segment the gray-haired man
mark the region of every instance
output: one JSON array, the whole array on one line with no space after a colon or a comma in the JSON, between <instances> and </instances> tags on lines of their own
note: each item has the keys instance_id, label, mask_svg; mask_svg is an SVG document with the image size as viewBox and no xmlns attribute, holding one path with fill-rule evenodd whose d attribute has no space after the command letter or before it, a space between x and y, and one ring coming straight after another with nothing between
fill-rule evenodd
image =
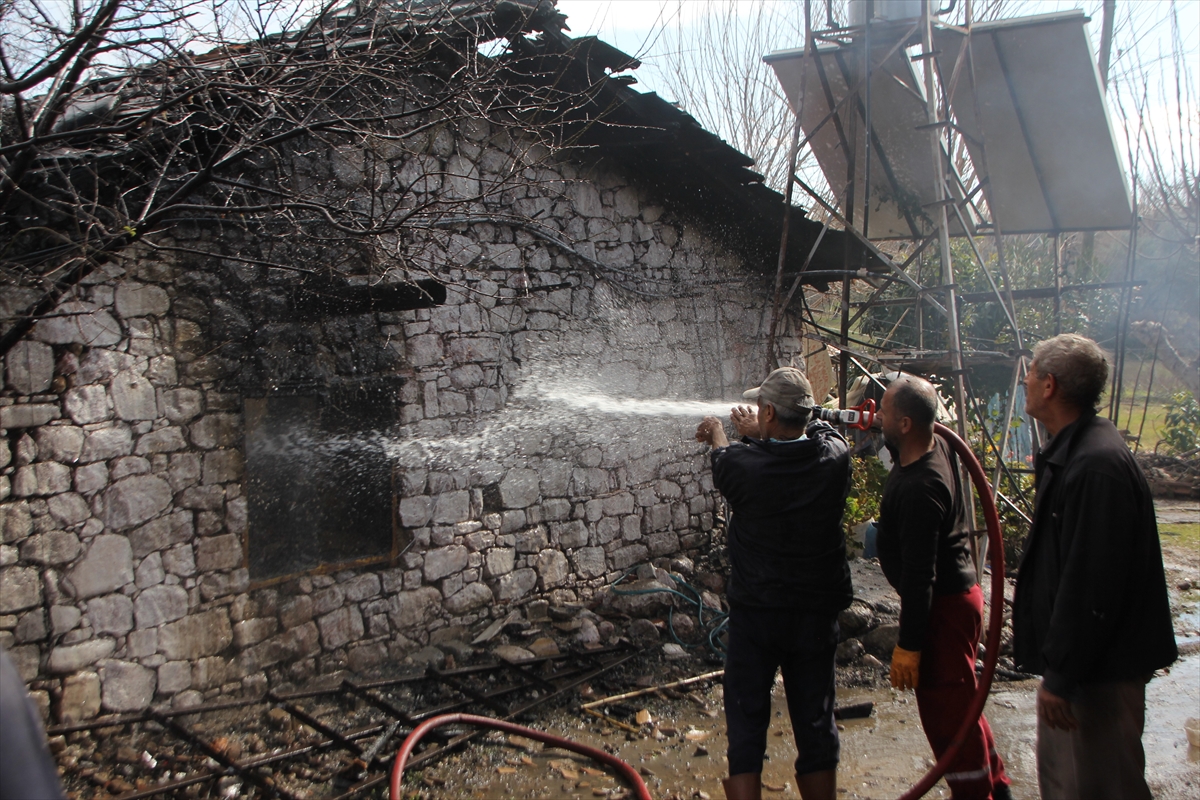
<instances>
[{"instance_id":1,"label":"gray-haired man","mask_svg":"<svg viewBox=\"0 0 1200 800\"><path fill-rule=\"evenodd\" d=\"M1146 684L1154 670L1170 665L1177 656L1152 498L1144 476L1115 427L1094 410L1109 376L1107 361L1094 340L1065 333L1037 344L1026 382L1026 413L1043 423L1051 438L1036 459L1037 498L1033 522L1020 564L1014 604L1014 655L1019 668L1044 676L1037 697L1038 733L1038 774L1042 797L1048 800L1149 800L1151 795L1144 778L1143 732Z\"/></svg>"}]
</instances>

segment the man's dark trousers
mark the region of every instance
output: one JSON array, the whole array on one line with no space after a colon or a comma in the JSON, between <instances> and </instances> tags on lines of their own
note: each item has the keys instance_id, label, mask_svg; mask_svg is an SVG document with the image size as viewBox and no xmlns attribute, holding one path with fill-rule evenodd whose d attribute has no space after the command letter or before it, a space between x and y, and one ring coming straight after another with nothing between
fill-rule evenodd
<instances>
[{"instance_id":1,"label":"man's dark trousers","mask_svg":"<svg viewBox=\"0 0 1200 800\"><path fill-rule=\"evenodd\" d=\"M732 605L730 613L728 648L724 679L724 701L728 731L728 755L730 775L761 772L771 714L771 690L777 671L781 671L798 753L795 768L797 775L836 769L841 748L834 718L834 657L840 633L835 613Z\"/></svg>"}]
</instances>

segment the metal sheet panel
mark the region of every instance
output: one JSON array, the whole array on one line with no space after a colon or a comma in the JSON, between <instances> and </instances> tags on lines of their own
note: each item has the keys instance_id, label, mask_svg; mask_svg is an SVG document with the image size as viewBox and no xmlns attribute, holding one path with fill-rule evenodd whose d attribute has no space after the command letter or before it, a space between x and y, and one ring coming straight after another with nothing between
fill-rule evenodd
<instances>
[{"instance_id":1,"label":"metal sheet panel","mask_svg":"<svg viewBox=\"0 0 1200 800\"><path fill-rule=\"evenodd\" d=\"M906 54L900 49L882 62L892 43L873 49L874 63L883 65L872 70L871 84L872 126L870 212L868 234L871 239L905 239L928 236L934 229L928 206L935 201L932 147L928 131L917 129L927 121L923 91ZM834 119L821 123L860 79L863 68L860 51L855 48L823 47L818 50L819 65L803 49L773 52L764 59L774 70L794 111L799 107L800 123L829 185L835 189L842 212L846 214L847 160L843 137L852 141L856 159L853 222L862 228L865 206L865 103L853 98L840 107ZM954 221L950 232L961 235L962 229Z\"/></svg>"},{"instance_id":2,"label":"metal sheet panel","mask_svg":"<svg viewBox=\"0 0 1200 800\"><path fill-rule=\"evenodd\" d=\"M968 137L967 144L977 175L989 179L985 191L993 217L1004 233L1036 233L1129 228L1132 218L1129 186L1115 143L1098 75L1085 28L1087 17L1080 11L979 24L973 28L968 54L972 62L963 64L950 104L958 125ZM965 33L953 29L940 29L935 33L941 74L948 82Z\"/></svg>"}]
</instances>

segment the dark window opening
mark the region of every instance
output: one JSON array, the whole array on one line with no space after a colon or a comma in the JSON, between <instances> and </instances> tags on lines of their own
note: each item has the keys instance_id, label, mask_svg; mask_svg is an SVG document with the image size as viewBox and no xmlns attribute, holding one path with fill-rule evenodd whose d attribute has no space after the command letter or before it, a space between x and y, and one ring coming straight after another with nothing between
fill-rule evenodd
<instances>
[{"instance_id":1,"label":"dark window opening","mask_svg":"<svg viewBox=\"0 0 1200 800\"><path fill-rule=\"evenodd\" d=\"M248 516L247 547L251 580L262 581L338 565L375 563L394 559L398 551L393 462L386 449L387 433L399 420L399 378L288 388L260 397L245 398Z\"/></svg>"}]
</instances>

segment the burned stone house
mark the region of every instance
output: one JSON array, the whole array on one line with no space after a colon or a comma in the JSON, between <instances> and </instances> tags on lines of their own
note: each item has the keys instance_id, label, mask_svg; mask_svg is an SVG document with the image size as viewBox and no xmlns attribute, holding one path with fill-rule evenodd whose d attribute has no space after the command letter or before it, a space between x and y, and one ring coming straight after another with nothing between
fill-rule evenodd
<instances>
[{"instance_id":1,"label":"burned stone house","mask_svg":"<svg viewBox=\"0 0 1200 800\"><path fill-rule=\"evenodd\" d=\"M4 382L0 408L0 636L36 695L62 721L167 703L179 706L343 670L362 672L399 663L421 647L483 624L534 598L579 603L638 563L705 547L718 509L701 449L690 438L696 418L629 412L630 403L732 399L759 378L782 221L782 197L764 186L749 161L668 102L630 87L635 60L594 39L571 39L551 5L499 4L454 17L467 40L508 13L508 48L527 68L519 80L571 94L543 120L429 108L372 132L305 134L265 168L251 156L231 166L224 185L304 186L328 205L306 219L299 201L248 221L251 211L222 212L205 190L49 292L46 281L5 290ZM834 230L811 255L820 227L795 210L785 271L789 280L808 262L811 284L842 268L844 241ZM798 319L788 315L777 343L781 362L798 361L806 349ZM222 52L206 69L235 69L237 56ZM355 219L375 231L335 237ZM405 225L378 225L381 206ZM136 114L136 96L112 113Z\"/></svg>"}]
</instances>

